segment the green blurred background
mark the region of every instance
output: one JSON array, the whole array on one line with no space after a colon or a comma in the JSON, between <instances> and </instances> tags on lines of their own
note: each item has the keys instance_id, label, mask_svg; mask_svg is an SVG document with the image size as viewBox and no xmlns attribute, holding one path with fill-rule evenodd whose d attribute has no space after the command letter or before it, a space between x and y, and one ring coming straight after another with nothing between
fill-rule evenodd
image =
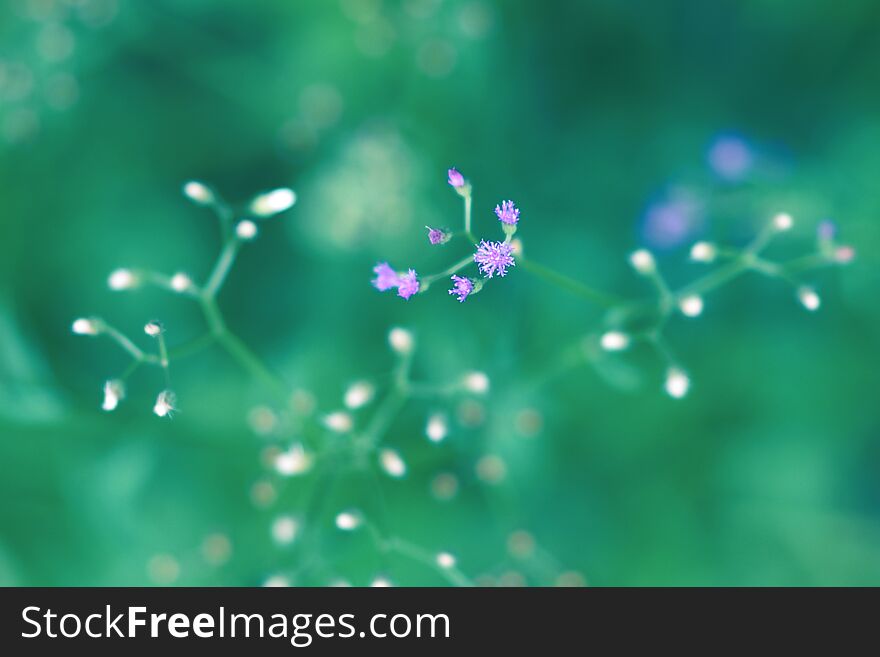
<instances>
[{"instance_id":1,"label":"green blurred background","mask_svg":"<svg viewBox=\"0 0 880 657\"><path fill-rule=\"evenodd\" d=\"M254 0L7 0L0 9L0 581L8 585L255 585L280 574L295 584L325 584L337 577L362 585L379 572L398 584L442 584L434 571L401 558L381 555L362 537L333 530L333 513L351 505L382 518L383 532L456 555L462 570L482 583L551 584L559 580L600 585L787 585L880 584L880 416L878 409L880 94L880 6L874 0L702 2L512 2L485 0ZM260 387L216 349L178 362L172 373L182 412L169 423L149 413L162 380L156 371L139 372L117 413L100 411L101 385L128 362L110 342L72 336L69 322L78 315L100 315L136 337L147 319L162 318L172 344L199 333L202 320L190 303L158 292L111 293L105 276L120 265L204 276L218 249L216 223L179 194L184 180L206 180L237 203L264 189L290 185L300 197L293 210L264 224L261 239L245 248L219 300L232 328L296 387L315 395L318 413L335 410L351 380L386 382L393 362L385 340L389 326L409 326L419 338L415 369L419 379L445 381L470 368L488 372L493 388L484 399L413 402L385 438L411 462L405 480L381 479L382 512L369 476L347 472L321 496L323 513L306 521L326 529L318 546L276 545L269 528L279 513L300 516L309 478L289 480L266 505L271 478L260 454L279 437L255 435L247 418L266 398ZM686 401L663 396L659 363L639 350L597 368L574 367L547 377L566 348L597 327L598 309L519 270L462 305L437 288L406 303L369 287L370 269L380 259L430 272L461 256L460 244L430 249L423 225L460 225L460 201L445 184L445 169L454 163L474 182L476 231L495 235L494 203L510 196L523 208L520 234L530 255L595 286L635 296L647 291L626 266L625 254L640 244L653 248L671 281L684 283L703 269L687 262L687 247L699 237L741 244L775 211L788 210L798 223L770 254L795 255L811 250L818 221L832 218L859 254L853 266L808 277L824 298L820 313L806 314L786 284L749 276L709 297L703 318L672 321L668 336L695 383ZM456 418L446 443L428 446L422 428L432 409ZM506 466L501 482L482 481L474 468L488 454ZM439 472L456 476L459 493L445 502L431 493ZM322 569L302 571L311 551L320 552Z\"/></svg>"}]
</instances>

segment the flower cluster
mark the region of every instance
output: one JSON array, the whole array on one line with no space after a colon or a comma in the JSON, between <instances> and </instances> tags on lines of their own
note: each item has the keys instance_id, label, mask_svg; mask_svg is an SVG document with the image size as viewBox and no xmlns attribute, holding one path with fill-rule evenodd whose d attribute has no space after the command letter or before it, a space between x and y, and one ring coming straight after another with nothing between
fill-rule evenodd
<instances>
[{"instance_id":1,"label":"flower cluster","mask_svg":"<svg viewBox=\"0 0 880 657\"><path fill-rule=\"evenodd\" d=\"M495 206L494 212L501 225L505 238L502 242L483 239L477 241L471 229L472 186L454 166L447 171L448 184L464 199L464 228L459 234L471 242L473 253L439 273L420 278L416 270L396 271L386 262L378 263L373 270L375 276L371 283L379 291L397 289L399 296L407 300L416 294L427 291L431 284L441 278L450 277L453 286L447 292L461 302L480 291L487 279L506 276L509 268L516 266L514 238L521 213L512 200L505 200ZM453 231L427 226L429 244L434 245L444 245L457 235ZM458 274L470 265L476 265L478 276L471 278Z\"/></svg>"}]
</instances>

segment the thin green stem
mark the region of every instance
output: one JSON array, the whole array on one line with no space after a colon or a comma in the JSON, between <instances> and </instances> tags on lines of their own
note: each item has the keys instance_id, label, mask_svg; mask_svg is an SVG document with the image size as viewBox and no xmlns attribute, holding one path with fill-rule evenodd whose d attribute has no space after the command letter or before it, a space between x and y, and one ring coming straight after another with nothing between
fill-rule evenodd
<instances>
[{"instance_id":1,"label":"thin green stem","mask_svg":"<svg viewBox=\"0 0 880 657\"><path fill-rule=\"evenodd\" d=\"M424 277L422 281L423 285L422 291L426 290L430 284L436 281L436 280L448 277L456 273L469 264L474 262L473 255L468 255L445 270L439 273Z\"/></svg>"},{"instance_id":2,"label":"thin green stem","mask_svg":"<svg viewBox=\"0 0 880 657\"><path fill-rule=\"evenodd\" d=\"M618 297L596 290L578 281L534 261L520 256L519 263L523 268L548 282L559 286L573 293L598 305L609 308L624 301Z\"/></svg>"},{"instance_id":3,"label":"thin green stem","mask_svg":"<svg viewBox=\"0 0 880 657\"><path fill-rule=\"evenodd\" d=\"M753 258L740 257L725 264L693 282L685 286L675 293L675 296L679 298L689 295L698 295L703 294L726 283L752 268Z\"/></svg>"},{"instance_id":4,"label":"thin green stem","mask_svg":"<svg viewBox=\"0 0 880 657\"><path fill-rule=\"evenodd\" d=\"M101 332L107 335L113 340L136 360L143 362L151 359L126 336L118 330L105 322L102 322L101 328Z\"/></svg>"},{"instance_id":5,"label":"thin green stem","mask_svg":"<svg viewBox=\"0 0 880 657\"><path fill-rule=\"evenodd\" d=\"M234 262L241 245L239 240L232 238L226 241L215 265L203 289L203 296L212 298L216 296L223 284Z\"/></svg>"}]
</instances>

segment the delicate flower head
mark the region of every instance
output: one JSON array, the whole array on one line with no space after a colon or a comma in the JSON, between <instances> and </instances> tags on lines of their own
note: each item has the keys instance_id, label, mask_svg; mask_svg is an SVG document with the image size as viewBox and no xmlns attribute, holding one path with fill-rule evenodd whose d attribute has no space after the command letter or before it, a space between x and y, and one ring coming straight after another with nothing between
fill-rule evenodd
<instances>
[{"instance_id":1,"label":"delicate flower head","mask_svg":"<svg viewBox=\"0 0 880 657\"><path fill-rule=\"evenodd\" d=\"M447 552L441 552L436 555L436 562L440 567L445 569L449 569L454 567L456 563L455 557L451 554Z\"/></svg>"},{"instance_id":2,"label":"delicate flower head","mask_svg":"<svg viewBox=\"0 0 880 657\"><path fill-rule=\"evenodd\" d=\"M806 309L812 312L818 310L821 304L821 300L819 296L813 288L808 286L800 286L797 291L797 295L800 302Z\"/></svg>"},{"instance_id":3,"label":"delicate flower head","mask_svg":"<svg viewBox=\"0 0 880 657\"><path fill-rule=\"evenodd\" d=\"M276 471L281 475L286 477L293 476L305 473L311 468L312 462L312 456L307 452L301 444L294 444L287 450L279 453L275 458L274 466Z\"/></svg>"},{"instance_id":4,"label":"delicate flower head","mask_svg":"<svg viewBox=\"0 0 880 657\"><path fill-rule=\"evenodd\" d=\"M391 268L387 262L383 262L378 264L373 268L373 272L376 274L376 278L372 281L373 286L380 291L384 291L399 286L400 282L397 272Z\"/></svg>"},{"instance_id":5,"label":"delicate flower head","mask_svg":"<svg viewBox=\"0 0 880 657\"><path fill-rule=\"evenodd\" d=\"M173 290L180 293L188 291L193 287L193 280L185 273L179 272L174 274L170 280L170 285Z\"/></svg>"},{"instance_id":6,"label":"delicate flower head","mask_svg":"<svg viewBox=\"0 0 880 657\"><path fill-rule=\"evenodd\" d=\"M462 174L454 167L453 167L448 170L448 184L457 189L459 189L465 186L466 182Z\"/></svg>"},{"instance_id":7,"label":"delicate flower head","mask_svg":"<svg viewBox=\"0 0 880 657\"><path fill-rule=\"evenodd\" d=\"M698 295L687 295L679 300L678 304L681 312L687 317L696 317L703 313L704 303L702 298Z\"/></svg>"},{"instance_id":8,"label":"delicate flower head","mask_svg":"<svg viewBox=\"0 0 880 657\"><path fill-rule=\"evenodd\" d=\"M515 266L515 262L511 252L511 245L505 242L488 242L482 239L474 256L474 260L478 265L481 272L486 278L491 278L496 274L503 277L507 274L507 268Z\"/></svg>"},{"instance_id":9,"label":"delicate flower head","mask_svg":"<svg viewBox=\"0 0 880 657\"><path fill-rule=\"evenodd\" d=\"M833 259L840 264L847 264L854 260L856 253L855 249L851 246L847 245L843 245L836 248L833 253Z\"/></svg>"},{"instance_id":10,"label":"delicate flower head","mask_svg":"<svg viewBox=\"0 0 880 657\"><path fill-rule=\"evenodd\" d=\"M464 302L468 295L472 293L474 288L473 282L469 278L456 275L451 276L454 286L449 291L449 295L454 295L458 298L459 302Z\"/></svg>"},{"instance_id":11,"label":"delicate flower head","mask_svg":"<svg viewBox=\"0 0 880 657\"><path fill-rule=\"evenodd\" d=\"M106 381L104 385L104 398L102 404L102 409L106 411L112 411L116 409L120 400L124 398L125 394L125 387L123 381L117 379Z\"/></svg>"},{"instance_id":12,"label":"delicate flower head","mask_svg":"<svg viewBox=\"0 0 880 657\"><path fill-rule=\"evenodd\" d=\"M90 318L77 318L72 324L71 329L74 334L81 335L97 335L100 331L100 326L97 320Z\"/></svg>"},{"instance_id":13,"label":"delicate flower head","mask_svg":"<svg viewBox=\"0 0 880 657\"><path fill-rule=\"evenodd\" d=\"M369 403L372 399L375 393L375 388L371 383L364 381L359 381L350 385L347 389L344 396L344 403L350 409L357 409Z\"/></svg>"},{"instance_id":14,"label":"delicate flower head","mask_svg":"<svg viewBox=\"0 0 880 657\"><path fill-rule=\"evenodd\" d=\"M163 327L161 323L157 321L149 321L144 327L144 331L148 336L152 337L156 337L160 335L163 331Z\"/></svg>"},{"instance_id":15,"label":"delicate flower head","mask_svg":"<svg viewBox=\"0 0 880 657\"><path fill-rule=\"evenodd\" d=\"M399 276L398 295L399 296L407 300L412 296L418 293L420 285L416 271L410 268L407 273Z\"/></svg>"},{"instance_id":16,"label":"delicate flower head","mask_svg":"<svg viewBox=\"0 0 880 657\"><path fill-rule=\"evenodd\" d=\"M690 251L690 257L692 261L699 262L710 263L716 259L717 255L717 247L712 243L704 241L694 243Z\"/></svg>"},{"instance_id":17,"label":"delicate flower head","mask_svg":"<svg viewBox=\"0 0 880 657\"><path fill-rule=\"evenodd\" d=\"M335 519L335 524L340 530L349 531L356 529L363 523L363 517L359 511L355 509L351 509L339 513Z\"/></svg>"},{"instance_id":18,"label":"delicate flower head","mask_svg":"<svg viewBox=\"0 0 880 657\"><path fill-rule=\"evenodd\" d=\"M790 214L784 213L779 213L773 217L772 222L773 228L779 232L789 231L793 226L793 220Z\"/></svg>"},{"instance_id":19,"label":"delicate flower head","mask_svg":"<svg viewBox=\"0 0 880 657\"><path fill-rule=\"evenodd\" d=\"M380 453L380 465L387 475L394 478L400 478L404 476L407 470L406 463L397 451L390 449L383 449Z\"/></svg>"},{"instance_id":20,"label":"delicate flower head","mask_svg":"<svg viewBox=\"0 0 880 657\"><path fill-rule=\"evenodd\" d=\"M690 379L684 371L676 367L671 367L667 370L664 388L668 395L675 399L679 399L686 396L690 387Z\"/></svg>"},{"instance_id":21,"label":"delicate flower head","mask_svg":"<svg viewBox=\"0 0 880 657\"><path fill-rule=\"evenodd\" d=\"M603 349L607 351L622 351L629 347L631 340L630 336L622 332L613 330L605 333L600 337L600 344Z\"/></svg>"},{"instance_id":22,"label":"delicate flower head","mask_svg":"<svg viewBox=\"0 0 880 657\"><path fill-rule=\"evenodd\" d=\"M153 409L154 413L159 417L171 417L172 413L176 410L176 399L174 393L169 390L163 390L158 396Z\"/></svg>"},{"instance_id":23,"label":"delicate flower head","mask_svg":"<svg viewBox=\"0 0 880 657\"><path fill-rule=\"evenodd\" d=\"M409 330L399 327L395 327L390 330L388 337L389 343L394 351L402 355L406 355L412 352L414 347L414 336Z\"/></svg>"},{"instance_id":24,"label":"delicate flower head","mask_svg":"<svg viewBox=\"0 0 880 657\"><path fill-rule=\"evenodd\" d=\"M518 223L520 212L519 210L511 200L505 200L500 205L496 205L495 212L499 220L503 223L513 225Z\"/></svg>"},{"instance_id":25,"label":"delicate flower head","mask_svg":"<svg viewBox=\"0 0 880 657\"><path fill-rule=\"evenodd\" d=\"M258 195L251 201L250 210L256 217L270 217L274 215L285 211L294 205L296 201L296 195L294 191L288 188L279 188Z\"/></svg>"},{"instance_id":26,"label":"delicate flower head","mask_svg":"<svg viewBox=\"0 0 880 657\"><path fill-rule=\"evenodd\" d=\"M832 241L835 237L837 233L837 225L831 220L825 219L818 225L817 232L818 238L823 241Z\"/></svg>"},{"instance_id":27,"label":"delicate flower head","mask_svg":"<svg viewBox=\"0 0 880 657\"><path fill-rule=\"evenodd\" d=\"M443 244L450 240L450 235L444 230L427 226L429 241L431 245Z\"/></svg>"},{"instance_id":28,"label":"delicate flower head","mask_svg":"<svg viewBox=\"0 0 880 657\"><path fill-rule=\"evenodd\" d=\"M189 181L183 185L183 191L184 195L197 204L202 205L208 205L216 202L216 197L212 190L206 185L198 181Z\"/></svg>"},{"instance_id":29,"label":"delicate flower head","mask_svg":"<svg viewBox=\"0 0 880 657\"><path fill-rule=\"evenodd\" d=\"M258 228L254 222L248 219L243 220L238 222L235 227L236 236L240 239L246 241L252 240L257 236Z\"/></svg>"},{"instance_id":30,"label":"delicate flower head","mask_svg":"<svg viewBox=\"0 0 880 657\"><path fill-rule=\"evenodd\" d=\"M139 280L135 273L128 269L122 268L113 271L108 278L108 287L113 290L118 291L132 289L138 285Z\"/></svg>"}]
</instances>

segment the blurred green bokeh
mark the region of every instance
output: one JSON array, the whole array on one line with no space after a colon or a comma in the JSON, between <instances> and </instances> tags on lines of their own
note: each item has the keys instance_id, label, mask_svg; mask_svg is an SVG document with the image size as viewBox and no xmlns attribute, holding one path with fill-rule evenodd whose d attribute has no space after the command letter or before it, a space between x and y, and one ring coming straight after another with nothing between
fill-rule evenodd
<instances>
[{"instance_id":1,"label":"blurred green bokeh","mask_svg":"<svg viewBox=\"0 0 880 657\"><path fill-rule=\"evenodd\" d=\"M0 583L28 585L254 585L286 572L294 583L325 584L336 576L361 585L380 572L399 584L442 584L434 571L404 559L379 555L363 537L333 530L333 513L351 506L381 518L384 531L432 550L450 550L466 574L508 583L552 584L560 571L577 571L592 585L880 585L880 417L878 413L880 177L880 5L874 0L831 3L814 0L526 3L497 0L268 0L217 3L207 0L9 0L0 14ZM123 265L204 276L220 244L211 214L185 201L179 187L190 178L205 180L238 203L269 187L291 186L300 198L293 210L264 224L261 238L244 250L219 300L232 328L294 386L316 396L318 413L338 409L347 384L360 378L386 384L393 362L385 341L389 326L408 326L419 338L414 372L423 380L443 381L474 368L489 373L493 389L478 405L418 400L407 406L385 439L411 462L404 480L380 479L382 510L371 476L347 471L321 497L322 570L300 573L306 550L275 545L269 527L279 514L301 515L306 480L293 479L269 507L254 504L254 486L269 476L260 454L274 439L254 434L247 418L266 393L218 349L179 361L171 372L182 410L170 423L149 412L162 377L155 371L138 372L118 412L100 411L101 383L126 368L125 356L108 341L74 337L69 326L75 316L98 314L136 337L147 319L162 318L172 344L200 333L201 317L187 301L154 291L110 292L107 273ZM454 163L474 182L476 231L495 235L494 203L510 196L523 208L520 234L529 254L580 280L626 295L648 291L627 267L625 255L639 244L654 248L671 281L685 283L704 269L687 261L687 247L699 237L741 245L778 209L793 213L797 226L770 252L784 257L810 251L819 221L832 218L859 256L850 267L809 276L823 297L821 312L806 314L787 284L750 275L711 295L700 320L673 319L668 339L695 382L687 400L673 401L661 394L661 366L640 349L599 367L574 367L548 378L565 351L599 326L600 310L517 269L462 305L437 288L406 303L369 287L370 269L380 259L429 273L462 256L460 243L430 249L424 225L460 225L460 201L445 184L445 169ZM439 447L426 444L423 422L434 409L465 417ZM476 462L489 453L507 464L503 482L489 485L474 475ZM461 489L449 502L431 495L431 481L441 472L455 473ZM509 536L526 530L540 547L530 560L510 555ZM663 204L683 196L685 224L664 225ZM719 176L719 135L743 170Z\"/></svg>"}]
</instances>

